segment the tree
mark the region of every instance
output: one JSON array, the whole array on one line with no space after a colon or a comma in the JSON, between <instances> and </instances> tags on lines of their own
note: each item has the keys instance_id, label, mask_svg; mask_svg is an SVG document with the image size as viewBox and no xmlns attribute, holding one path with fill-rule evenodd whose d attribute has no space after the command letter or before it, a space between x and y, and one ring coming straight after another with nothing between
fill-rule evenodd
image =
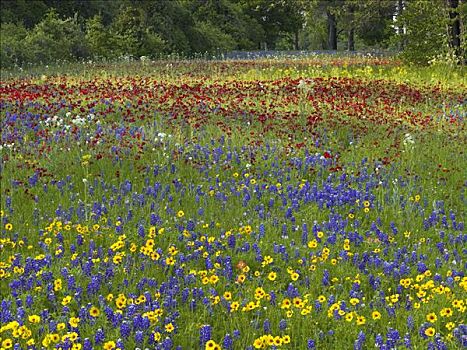
<instances>
[{"instance_id":1,"label":"tree","mask_svg":"<svg viewBox=\"0 0 467 350\"><path fill-rule=\"evenodd\" d=\"M262 28L265 34L264 38L267 48L274 49L281 36L288 35L293 35L293 45L295 49L299 49L299 44L298 40L300 31L303 27L305 20L304 12L307 2L302 0L238 0L247 15L256 20Z\"/></svg>"},{"instance_id":2,"label":"tree","mask_svg":"<svg viewBox=\"0 0 467 350\"><path fill-rule=\"evenodd\" d=\"M402 57L407 61L419 64L426 64L434 57L445 52L448 46L447 43L446 27L447 21L446 9L443 1L439 0L428 1L420 0L407 1L401 19L401 23L406 29L402 36L398 40L403 40L405 45Z\"/></svg>"},{"instance_id":3,"label":"tree","mask_svg":"<svg viewBox=\"0 0 467 350\"><path fill-rule=\"evenodd\" d=\"M336 16L329 8L326 10L328 29L328 48L331 50L337 50L337 29Z\"/></svg>"},{"instance_id":4,"label":"tree","mask_svg":"<svg viewBox=\"0 0 467 350\"><path fill-rule=\"evenodd\" d=\"M43 1L11 0L4 0L0 2L1 16L1 23L10 23L21 24L28 29L32 28L38 23L39 23L48 10L48 6Z\"/></svg>"},{"instance_id":5,"label":"tree","mask_svg":"<svg viewBox=\"0 0 467 350\"><path fill-rule=\"evenodd\" d=\"M26 38L26 42L32 52L30 52L35 62L40 62L45 63L64 59L66 60L86 57L88 53L84 38L84 34L81 30L76 18L61 19L55 10L51 9L39 23L34 26L33 30L29 32Z\"/></svg>"},{"instance_id":6,"label":"tree","mask_svg":"<svg viewBox=\"0 0 467 350\"><path fill-rule=\"evenodd\" d=\"M135 57L148 56L152 57L157 55L164 51L164 41L153 31L153 26L149 25L147 15L141 8L133 6L125 6L120 10L118 15L115 19L111 26L111 33L116 36L117 52L118 50L119 55L129 55Z\"/></svg>"},{"instance_id":7,"label":"tree","mask_svg":"<svg viewBox=\"0 0 467 350\"><path fill-rule=\"evenodd\" d=\"M28 32L26 28L21 23L17 24L11 23L5 23L0 26L1 48L0 59L2 66L9 67L16 65L20 66L25 63L31 60L30 51L26 43L26 39Z\"/></svg>"},{"instance_id":8,"label":"tree","mask_svg":"<svg viewBox=\"0 0 467 350\"><path fill-rule=\"evenodd\" d=\"M456 57L461 58L461 26L460 15L458 11L459 5L459 0L447 0L447 4L449 9L449 16L450 20L449 27L449 43L451 47L454 51Z\"/></svg>"},{"instance_id":9,"label":"tree","mask_svg":"<svg viewBox=\"0 0 467 350\"><path fill-rule=\"evenodd\" d=\"M214 0L198 1L189 1L189 7L199 28L202 22L205 30L210 26L209 32L213 34L213 27L217 27L223 34L231 37L235 42L232 48L241 50L255 49L259 44L263 38L264 31L257 22L245 13L241 3L228 0Z\"/></svg>"},{"instance_id":10,"label":"tree","mask_svg":"<svg viewBox=\"0 0 467 350\"><path fill-rule=\"evenodd\" d=\"M99 58L109 58L114 56L114 49L117 44L110 34L109 29L105 27L103 23L102 16L96 15L93 17L88 19L86 22L85 38L92 56Z\"/></svg>"}]
</instances>

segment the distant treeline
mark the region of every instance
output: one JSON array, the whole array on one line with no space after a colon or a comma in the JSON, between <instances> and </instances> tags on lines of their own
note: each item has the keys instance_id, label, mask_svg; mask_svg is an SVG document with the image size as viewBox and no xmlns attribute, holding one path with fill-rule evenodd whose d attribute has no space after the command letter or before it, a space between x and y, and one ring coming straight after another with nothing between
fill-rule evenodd
<instances>
[{"instance_id":1,"label":"distant treeline","mask_svg":"<svg viewBox=\"0 0 467 350\"><path fill-rule=\"evenodd\" d=\"M188 57L200 54L214 55L235 50L330 50L402 49L409 60L419 63L425 63L436 55L450 52L461 57L465 43L465 32L462 25L466 7L463 0L222 0L2 0L1 5L1 67L21 66L27 63L42 64L63 60L137 58L144 56L151 58L173 55Z\"/></svg>"}]
</instances>

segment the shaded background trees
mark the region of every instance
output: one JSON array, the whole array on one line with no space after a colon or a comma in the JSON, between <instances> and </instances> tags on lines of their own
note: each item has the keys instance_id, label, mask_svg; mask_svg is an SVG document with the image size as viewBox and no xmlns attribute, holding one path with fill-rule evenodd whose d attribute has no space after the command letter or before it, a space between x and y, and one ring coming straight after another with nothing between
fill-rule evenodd
<instances>
[{"instance_id":1,"label":"shaded background trees","mask_svg":"<svg viewBox=\"0 0 467 350\"><path fill-rule=\"evenodd\" d=\"M28 62L45 63L57 60L91 59L111 59L127 56L136 58L141 56L158 57L170 54L189 56L197 54L218 54L235 50L330 50L403 49L403 57L412 62L425 64L432 58L441 54L451 53L460 61L464 61L465 49L465 28L466 4L463 0L223 0L36 0L3 0L1 4L1 56L2 66L20 65Z\"/></svg>"}]
</instances>

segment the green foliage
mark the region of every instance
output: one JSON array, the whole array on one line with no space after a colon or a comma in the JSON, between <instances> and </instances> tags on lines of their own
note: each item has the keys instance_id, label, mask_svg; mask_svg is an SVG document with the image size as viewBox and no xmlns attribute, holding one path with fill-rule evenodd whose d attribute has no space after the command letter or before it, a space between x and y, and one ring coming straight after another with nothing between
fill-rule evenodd
<instances>
[{"instance_id":1,"label":"green foliage","mask_svg":"<svg viewBox=\"0 0 467 350\"><path fill-rule=\"evenodd\" d=\"M320 11L314 11L310 12L307 17L306 24L302 36L302 40L303 46L308 48L312 50L319 50L326 49L327 43L327 19L325 15Z\"/></svg>"},{"instance_id":2,"label":"green foliage","mask_svg":"<svg viewBox=\"0 0 467 350\"><path fill-rule=\"evenodd\" d=\"M401 36L400 40L403 40L404 46L404 50L402 54L403 59L408 62L425 65L436 56L445 53L448 47L447 42L448 41L446 27L448 17L445 10L444 4L438 0L433 1L415 0L407 2L399 23L406 28L405 34Z\"/></svg>"},{"instance_id":3,"label":"green foliage","mask_svg":"<svg viewBox=\"0 0 467 350\"><path fill-rule=\"evenodd\" d=\"M135 57L146 56L156 56L164 51L164 42L152 29L146 22L145 13L139 8L128 6L120 11L118 16L114 21L111 28L111 33L115 36L117 53L121 56L128 55Z\"/></svg>"},{"instance_id":4,"label":"green foliage","mask_svg":"<svg viewBox=\"0 0 467 350\"><path fill-rule=\"evenodd\" d=\"M176 0L172 1L159 0L153 2L147 10L150 23L154 26L155 31L166 43L165 47L168 52L174 52L188 54L193 51L192 50L191 42L193 41L194 31L194 21L188 8L184 6L180 1Z\"/></svg>"},{"instance_id":5,"label":"green foliage","mask_svg":"<svg viewBox=\"0 0 467 350\"><path fill-rule=\"evenodd\" d=\"M195 48L196 52L207 52L214 53L221 52L230 51L234 49L236 44L232 36L223 32L217 27L209 22L200 22L196 24L196 29L201 40L197 42Z\"/></svg>"},{"instance_id":6,"label":"green foliage","mask_svg":"<svg viewBox=\"0 0 467 350\"><path fill-rule=\"evenodd\" d=\"M20 24L7 23L1 25L0 29L1 45L0 59L3 66L8 66L21 65L30 59L28 47L27 46L25 40L28 34L26 28Z\"/></svg>"},{"instance_id":7,"label":"green foliage","mask_svg":"<svg viewBox=\"0 0 467 350\"><path fill-rule=\"evenodd\" d=\"M256 20L263 28L265 35L264 39L268 48L275 48L278 41L281 40L281 45L284 45L283 33L292 34L298 33L303 26L304 22L304 13L306 1L294 0L244 0L239 2L241 2L245 12L252 18Z\"/></svg>"},{"instance_id":8,"label":"green foliage","mask_svg":"<svg viewBox=\"0 0 467 350\"><path fill-rule=\"evenodd\" d=\"M75 18L60 19L55 11L51 10L46 15L33 29L26 37L26 44L31 53L32 61L46 63L61 60L66 60L87 57L87 49L85 45L84 34L81 30Z\"/></svg>"},{"instance_id":9,"label":"green foliage","mask_svg":"<svg viewBox=\"0 0 467 350\"><path fill-rule=\"evenodd\" d=\"M113 39L108 29L104 26L102 22L102 18L99 14L86 21L86 33L85 37L88 44L91 55L95 57L109 58L113 56L113 50L116 44Z\"/></svg>"},{"instance_id":10,"label":"green foliage","mask_svg":"<svg viewBox=\"0 0 467 350\"><path fill-rule=\"evenodd\" d=\"M329 48L329 40L337 41L339 49L359 50L371 48L404 48L403 58L408 62L426 64L435 57L438 63L451 55L449 48L449 13L445 0L403 0L404 8L401 15L398 9L398 0L190 0L114 0L110 1L92 0L15 0L3 0L1 4L2 37L1 48L2 68L15 65L47 63L59 60L74 60L83 58L102 59L113 59L121 57L159 57L173 54L185 57L203 53L219 53L232 50L252 50L265 49L288 50L320 50ZM467 39L465 26L461 26L461 47L456 53L465 53ZM461 0L458 10L462 23L466 22L467 3ZM336 26L328 27L328 15L333 17ZM404 33L397 33L397 28L406 28Z\"/></svg>"},{"instance_id":11,"label":"green foliage","mask_svg":"<svg viewBox=\"0 0 467 350\"><path fill-rule=\"evenodd\" d=\"M0 0L1 15L1 19L2 25L5 23L12 23L24 25L28 29L32 28L38 23L39 23L48 10L48 6L43 1L37 0L33 1L27 0Z\"/></svg>"}]
</instances>

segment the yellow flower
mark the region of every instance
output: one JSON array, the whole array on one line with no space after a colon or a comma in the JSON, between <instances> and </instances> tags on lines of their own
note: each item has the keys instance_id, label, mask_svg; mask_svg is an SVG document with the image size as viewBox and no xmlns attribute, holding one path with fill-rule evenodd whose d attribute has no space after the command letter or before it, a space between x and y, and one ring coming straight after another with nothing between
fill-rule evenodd
<instances>
[{"instance_id":1,"label":"yellow flower","mask_svg":"<svg viewBox=\"0 0 467 350\"><path fill-rule=\"evenodd\" d=\"M364 325L366 322L366 318L363 316L358 316L357 319L357 325Z\"/></svg>"},{"instance_id":2,"label":"yellow flower","mask_svg":"<svg viewBox=\"0 0 467 350\"><path fill-rule=\"evenodd\" d=\"M80 321L80 318L76 317L71 317L69 321L70 326L74 328L77 328Z\"/></svg>"},{"instance_id":3,"label":"yellow flower","mask_svg":"<svg viewBox=\"0 0 467 350\"><path fill-rule=\"evenodd\" d=\"M168 265L170 266L175 264L175 259L172 257L168 257L168 259L167 257L165 261L167 266Z\"/></svg>"},{"instance_id":4,"label":"yellow flower","mask_svg":"<svg viewBox=\"0 0 467 350\"><path fill-rule=\"evenodd\" d=\"M169 333L170 333L175 329L172 323L168 323L170 324L165 325L165 330Z\"/></svg>"},{"instance_id":5,"label":"yellow flower","mask_svg":"<svg viewBox=\"0 0 467 350\"><path fill-rule=\"evenodd\" d=\"M430 327L426 329L424 333L425 333L426 336L430 337L434 336L435 332L435 329L432 327Z\"/></svg>"},{"instance_id":6,"label":"yellow flower","mask_svg":"<svg viewBox=\"0 0 467 350\"><path fill-rule=\"evenodd\" d=\"M110 350L115 349L116 345L117 344L113 341L109 341L104 344L104 349L106 350Z\"/></svg>"},{"instance_id":7,"label":"yellow flower","mask_svg":"<svg viewBox=\"0 0 467 350\"><path fill-rule=\"evenodd\" d=\"M286 298L282 301L281 308L282 309L288 309L290 308L292 303L291 302L288 298Z\"/></svg>"},{"instance_id":8,"label":"yellow flower","mask_svg":"<svg viewBox=\"0 0 467 350\"><path fill-rule=\"evenodd\" d=\"M185 215L183 211L181 210L180 209L177 213L177 217L181 218Z\"/></svg>"},{"instance_id":9,"label":"yellow flower","mask_svg":"<svg viewBox=\"0 0 467 350\"><path fill-rule=\"evenodd\" d=\"M93 317L98 317L100 315L100 311L97 307L93 306L89 311L89 314Z\"/></svg>"},{"instance_id":10,"label":"yellow flower","mask_svg":"<svg viewBox=\"0 0 467 350\"><path fill-rule=\"evenodd\" d=\"M6 225L5 223L5 229L9 231L11 231L13 229L13 225L11 223L7 223Z\"/></svg>"},{"instance_id":11,"label":"yellow flower","mask_svg":"<svg viewBox=\"0 0 467 350\"><path fill-rule=\"evenodd\" d=\"M54 281L54 291L60 291L62 288L62 283L61 279L58 279Z\"/></svg>"},{"instance_id":12,"label":"yellow flower","mask_svg":"<svg viewBox=\"0 0 467 350\"><path fill-rule=\"evenodd\" d=\"M64 306L68 305L70 302L72 298L70 297L72 296L67 296L62 299L62 303L60 303Z\"/></svg>"},{"instance_id":13,"label":"yellow flower","mask_svg":"<svg viewBox=\"0 0 467 350\"><path fill-rule=\"evenodd\" d=\"M431 323L433 323L437 321L437 317L435 313L430 313L426 316L426 320Z\"/></svg>"},{"instance_id":14,"label":"yellow flower","mask_svg":"<svg viewBox=\"0 0 467 350\"><path fill-rule=\"evenodd\" d=\"M160 341L162 336L160 332L157 332L153 334L154 338L155 341L158 342Z\"/></svg>"},{"instance_id":15,"label":"yellow flower","mask_svg":"<svg viewBox=\"0 0 467 350\"><path fill-rule=\"evenodd\" d=\"M60 339L60 336L56 333L51 333L53 334L49 334L49 338L53 343L57 343Z\"/></svg>"},{"instance_id":16,"label":"yellow flower","mask_svg":"<svg viewBox=\"0 0 467 350\"><path fill-rule=\"evenodd\" d=\"M381 314L377 311L373 311L372 314L372 318L375 320L377 320L381 318Z\"/></svg>"},{"instance_id":17,"label":"yellow flower","mask_svg":"<svg viewBox=\"0 0 467 350\"><path fill-rule=\"evenodd\" d=\"M75 332L70 332L72 333L68 333L67 336L68 339L73 342L77 340L78 336L79 335Z\"/></svg>"},{"instance_id":18,"label":"yellow flower","mask_svg":"<svg viewBox=\"0 0 467 350\"><path fill-rule=\"evenodd\" d=\"M268 275L268 279L271 281L275 281L277 276L277 273L275 272L270 272Z\"/></svg>"},{"instance_id":19,"label":"yellow flower","mask_svg":"<svg viewBox=\"0 0 467 350\"><path fill-rule=\"evenodd\" d=\"M236 311L237 311L240 305L239 302L235 301L233 302L232 302L230 306L230 310L231 312Z\"/></svg>"},{"instance_id":20,"label":"yellow flower","mask_svg":"<svg viewBox=\"0 0 467 350\"><path fill-rule=\"evenodd\" d=\"M440 311L440 315L444 317L450 317L454 314L453 313L452 309L448 308L444 308Z\"/></svg>"},{"instance_id":21,"label":"yellow flower","mask_svg":"<svg viewBox=\"0 0 467 350\"><path fill-rule=\"evenodd\" d=\"M11 339L7 338L8 339L3 340L1 344L2 344L2 348L8 349L12 347L13 345L13 341Z\"/></svg>"},{"instance_id":22,"label":"yellow flower","mask_svg":"<svg viewBox=\"0 0 467 350\"><path fill-rule=\"evenodd\" d=\"M30 315L28 318L29 322L36 324L40 322L41 320L40 316L36 315Z\"/></svg>"},{"instance_id":23,"label":"yellow flower","mask_svg":"<svg viewBox=\"0 0 467 350\"><path fill-rule=\"evenodd\" d=\"M293 281L297 281L299 277L299 274L295 272L293 272L290 276L292 280Z\"/></svg>"},{"instance_id":24,"label":"yellow flower","mask_svg":"<svg viewBox=\"0 0 467 350\"><path fill-rule=\"evenodd\" d=\"M211 340L209 340L205 345L205 349L208 350L215 350L220 349L220 345L218 345L215 341Z\"/></svg>"},{"instance_id":25,"label":"yellow flower","mask_svg":"<svg viewBox=\"0 0 467 350\"><path fill-rule=\"evenodd\" d=\"M261 338L257 338L256 340L255 338L253 345L255 349L259 349L263 348L263 340Z\"/></svg>"}]
</instances>

